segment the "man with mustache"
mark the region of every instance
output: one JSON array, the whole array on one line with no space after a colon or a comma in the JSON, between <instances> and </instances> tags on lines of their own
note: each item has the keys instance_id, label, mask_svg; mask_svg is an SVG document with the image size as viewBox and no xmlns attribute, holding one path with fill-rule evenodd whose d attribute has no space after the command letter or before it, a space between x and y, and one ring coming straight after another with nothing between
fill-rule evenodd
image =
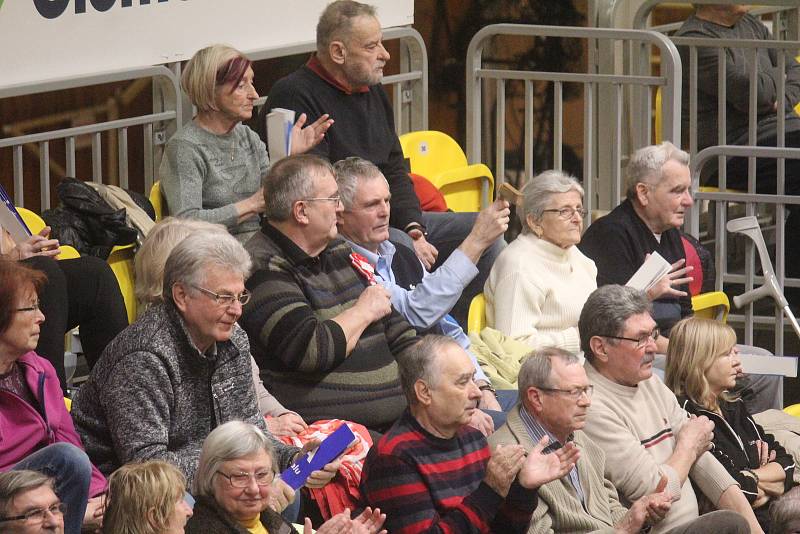
<instances>
[{"instance_id":1,"label":"man with mustache","mask_svg":"<svg viewBox=\"0 0 800 534\"><path fill-rule=\"evenodd\" d=\"M468 235L474 224L477 213L435 213L422 211L414 189L395 128L392 106L381 84L383 69L390 57L382 42L381 25L374 6L350 0L338 0L327 5L319 19L316 39L317 51L303 67L277 82L271 90L259 123L261 127L265 126L264 114L275 108L285 108L306 114L310 122L328 112L335 125L325 133L325 138L311 151L335 162L353 155L376 163L388 181L393 198L393 208L390 220L392 239L412 248L428 270L443 263ZM496 239L483 254L477 265L479 273L462 294L453 311L453 315L464 327L471 299L481 291L494 261L504 245L503 239Z\"/></svg>"},{"instance_id":2,"label":"man with mustache","mask_svg":"<svg viewBox=\"0 0 800 534\"><path fill-rule=\"evenodd\" d=\"M637 534L646 524L652 525L661 521L671 507L671 497L664 490L666 478L649 494L638 498L629 510L621 504L617 492L604 474L605 458L604 452L582 432L591 403L593 388L577 356L562 349L551 347L529 354L520 368L519 379L520 403L509 412L507 423L489 438L490 445L519 444L530 450L541 437L547 435L551 443L544 451L557 449L572 441L581 451L582 457L568 475L543 485L539 490L539 503L533 515L528 534L551 533L584 533L615 529L617 533Z\"/></svg>"},{"instance_id":3,"label":"man with mustache","mask_svg":"<svg viewBox=\"0 0 800 534\"><path fill-rule=\"evenodd\" d=\"M659 331L650 313L650 301L643 292L625 286L607 285L595 290L584 305L579 321L581 347L586 357L586 376L595 389L584 432L605 454L605 476L616 488L623 503L631 503L655 490L661 483L662 477L666 478L666 492L675 500L663 520L653 527L652 533L683 533L762 532L747 500L736 482L709 452L714 426L706 417L691 418L679 405L675 396L652 371ZM718 511L699 516L698 499L689 478Z\"/></svg>"}]
</instances>

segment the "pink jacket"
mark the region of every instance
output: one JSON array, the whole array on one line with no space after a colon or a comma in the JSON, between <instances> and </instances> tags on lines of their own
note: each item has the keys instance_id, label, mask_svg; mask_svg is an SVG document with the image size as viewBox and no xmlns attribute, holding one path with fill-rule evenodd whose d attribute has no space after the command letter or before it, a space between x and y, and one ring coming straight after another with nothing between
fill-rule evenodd
<instances>
[{"instance_id":1,"label":"pink jacket","mask_svg":"<svg viewBox=\"0 0 800 534\"><path fill-rule=\"evenodd\" d=\"M72 419L65 405L62 391L55 371L50 362L31 351L27 353L17 360L22 367L28 386L42 409L43 417L36 408L14 394L7 391L0 391L0 472L9 469L32 453L48 445L61 442L71 443L83 450L83 445L75 430ZM93 497L106 491L107 481L94 464L89 495Z\"/></svg>"}]
</instances>

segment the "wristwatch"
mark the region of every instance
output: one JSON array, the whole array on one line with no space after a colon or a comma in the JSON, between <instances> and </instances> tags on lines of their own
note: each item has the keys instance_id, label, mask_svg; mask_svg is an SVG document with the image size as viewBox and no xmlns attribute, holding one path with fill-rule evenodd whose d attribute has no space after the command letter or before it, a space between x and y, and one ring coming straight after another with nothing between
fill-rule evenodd
<instances>
[{"instance_id":1,"label":"wristwatch","mask_svg":"<svg viewBox=\"0 0 800 534\"><path fill-rule=\"evenodd\" d=\"M415 240L427 235L427 230L425 226L419 223L415 222L411 222L405 227L405 231L411 238Z\"/></svg>"},{"instance_id":2,"label":"wristwatch","mask_svg":"<svg viewBox=\"0 0 800 534\"><path fill-rule=\"evenodd\" d=\"M492 384L486 383L479 386L479 390L482 392L485 391L489 391L493 393L496 399L497 397L496 389L491 385Z\"/></svg>"}]
</instances>

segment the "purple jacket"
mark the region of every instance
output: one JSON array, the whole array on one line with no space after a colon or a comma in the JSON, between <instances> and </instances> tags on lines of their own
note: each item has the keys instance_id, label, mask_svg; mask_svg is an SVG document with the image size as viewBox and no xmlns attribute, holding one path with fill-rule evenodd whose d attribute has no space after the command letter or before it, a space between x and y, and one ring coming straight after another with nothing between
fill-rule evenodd
<instances>
[{"instance_id":1,"label":"purple jacket","mask_svg":"<svg viewBox=\"0 0 800 534\"><path fill-rule=\"evenodd\" d=\"M83 445L75 430L71 416L66 408L62 391L55 371L50 362L31 351L27 353L17 360L22 367L28 386L42 409L44 418L36 408L13 393L0 390L0 472L8 470L32 453L48 445L61 442L71 443L83 450ZM92 477L89 495L93 497L105 491L107 484L106 479L93 464L92 469Z\"/></svg>"}]
</instances>

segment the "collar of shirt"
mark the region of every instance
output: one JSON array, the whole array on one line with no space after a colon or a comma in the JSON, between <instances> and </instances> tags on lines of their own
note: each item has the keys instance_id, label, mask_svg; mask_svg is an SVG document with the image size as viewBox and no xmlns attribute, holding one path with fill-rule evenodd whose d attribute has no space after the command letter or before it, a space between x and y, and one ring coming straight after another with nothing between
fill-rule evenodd
<instances>
[{"instance_id":1,"label":"collar of shirt","mask_svg":"<svg viewBox=\"0 0 800 534\"><path fill-rule=\"evenodd\" d=\"M328 251L336 244L341 244L341 240L335 239L329 242L325 249L317 257L311 257L302 249L288 237L279 230L273 226L266 220L264 220L261 230L263 234L270 238L285 253L288 260L295 265L319 265Z\"/></svg>"},{"instance_id":2,"label":"collar of shirt","mask_svg":"<svg viewBox=\"0 0 800 534\"><path fill-rule=\"evenodd\" d=\"M554 451L560 449L563 445L552 433L539 423L534 416L527 411L524 405L520 405L520 417L534 444L538 443L545 434L550 439L547 446L543 451L543 455ZM572 438L572 434L568 438L569 442Z\"/></svg>"},{"instance_id":3,"label":"collar of shirt","mask_svg":"<svg viewBox=\"0 0 800 534\"><path fill-rule=\"evenodd\" d=\"M384 280L395 284L395 278L391 268L392 260L396 250L395 246L388 240L383 242L378 245L377 253L370 251L363 247L347 239L345 239L356 253L363 255L375 269L377 275Z\"/></svg>"},{"instance_id":4,"label":"collar of shirt","mask_svg":"<svg viewBox=\"0 0 800 534\"><path fill-rule=\"evenodd\" d=\"M361 86L351 89L342 85L339 81L335 79L333 75L326 70L318 59L316 53L313 53L305 65L318 76L340 91L348 95L351 95L355 93L365 93L369 92L369 86Z\"/></svg>"}]
</instances>

